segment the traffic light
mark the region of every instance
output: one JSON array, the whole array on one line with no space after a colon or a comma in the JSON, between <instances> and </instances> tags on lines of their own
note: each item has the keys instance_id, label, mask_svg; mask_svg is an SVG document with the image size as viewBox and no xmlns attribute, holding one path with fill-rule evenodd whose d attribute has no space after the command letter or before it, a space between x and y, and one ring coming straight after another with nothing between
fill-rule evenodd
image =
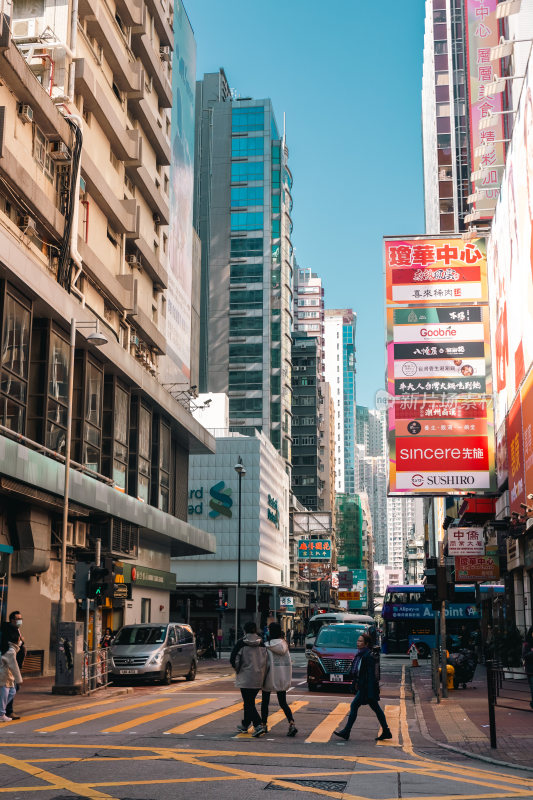
<instances>
[{"instance_id":1,"label":"traffic light","mask_svg":"<svg viewBox=\"0 0 533 800\"><path fill-rule=\"evenodd\" d=\"M219 590L217 601L217 610L222 612L228 609L229 607L227 596L227 592L224 590Z\"/></svg>"},{"instance_id":2,"label":"traffic light","mask_svg":"<svg viewBox=\"0 0 533 800\"><path fill-rule=\"evenodd\" d=\"M87 589L90 570L93 565L83 562L77 562L76 564L74 580L74 594L77 599L85 600L87 597Z\"/></svg>"},{"instance_id":3,"label":"traffic light","mask_svg":"<svg viewBox=\"0 0 533 800\"><path fill-rule=\"evenodd\" d=\"M102 603L107 594L108 586L107 577L109 574L109 570L104 567L93 566L90 571L89 579L87 585L87 597L94 599L97 605Z\"/></svg>"}]
</instances>

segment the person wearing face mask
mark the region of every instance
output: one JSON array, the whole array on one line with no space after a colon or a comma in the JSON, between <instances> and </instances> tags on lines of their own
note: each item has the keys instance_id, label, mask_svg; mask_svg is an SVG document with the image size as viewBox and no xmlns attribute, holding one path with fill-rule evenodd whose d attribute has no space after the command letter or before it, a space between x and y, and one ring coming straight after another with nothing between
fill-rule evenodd
<instances>
[{"instance_id":1,"label":"person wearing face mask","mask_svg":"<svg viewBox=\"0 0 533 800\"><path fill-rule=\"evenodd\" d=\"M8 641L4 638L2 641L0 663L0 723L9 722L14 718L7 714L7 709L12 702L18 687L22 682L22 676L17 661L17 656L20 648L19 644L12 641Z\"/></svg>"},{"instance_id":2,"label":"person wearing face mask","mask_svg":"<svg viewBox=\"0 0 533 800\"><path fill-rule=\"evenodd\" d=\"M21 631L23 621L22 614L18 610L10 613L8 622L2 625L1 638L1 651L6 653L9 643L17 644L16 660L20 674L26 653L26 649ZM5 715L14 720L20 719L20 716L14 713L13 708L13 703L14 693L9 700L5 710ZM21 681L17 681L16 690L19 691Z\"/></svg>"}]
</instances>

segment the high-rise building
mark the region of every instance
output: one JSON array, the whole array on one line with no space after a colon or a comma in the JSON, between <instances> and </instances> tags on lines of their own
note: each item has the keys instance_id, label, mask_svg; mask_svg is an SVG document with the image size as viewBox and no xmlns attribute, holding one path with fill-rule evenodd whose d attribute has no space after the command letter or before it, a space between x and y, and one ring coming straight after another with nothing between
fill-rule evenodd
<instances>
[{"instance_id":1,"label":"high-rise building","mask_svg":"<svg viewBox=\"0 0 533 800\"><path fill-rule=\"evenodd\" d=\"M461 231L465 229L464 219L469 210L467 199L470 192L470 157L468 136L467 103L467 78L464 34L465 26L463 0L426 0L422 94L422 121L426 233L433 234Z\"/></svg>"},{"instance_id":2,"label":"high-rise building","mask_svg":"<svg viewBox=\"0 0 533 800\"><path fill-rule=\"evenodd\" d=\"M424 498L416 498L388 497L387 502L388 524L388 564L399 572L404 570L404 559L408 539L424 539Z\"/></svg>"},{"instance_id":3,"label":"high-rise building","mask_svg":"<svg viewBox=\"0 0 533 800\"><path fill-rule=\"evenodd\" d=\"M304 332L293 333L292 361L292 491L305 508L311 511L324 510L323 490L324 486L321 450L319 419L322 400L319 367L319 355L318 338L309 336Z\"/></svg>"},{"instance_id":4,"label":"high-rise building","mask_svg":"<svg viewBox=\"0 0 533 800\"><path fill-rule=\"evenodd\" d=\"M333 403L335 411L335 487L337 493L352 494L356 491L356 461L355 438L356 404L355 349L356 316L352 309L331 310L327 309L325 313L325 379L331 385Z\"/></svg>"},{"instance_id":5,"label":"high-rise building","mask_svg":"<svg viewBox=\"0 0 533 800\"><path fill-rule=\"evenodd\" d=\"M331 388L329 383L322 381L320 386L322 402L322 422L319 428L320 434L320 448L321 468L320 472L324 482L323 494L325 510L332 512L334 528L335 496L335 416L332 398Z\"/></svg>"},{"instance_id":6,"label":"high-rise building","mask_svg":"<svg viewBox=\"0 0 533 800\"><path fill-rule=\"evenodd\" d=\"M172 3L108 5L100 0L60 7L51 0L30 4L14 1L11 19L0 17L0 348L0 574L11 608L30 609L25 619L25 638L41 657L41 669L47 674L55 661L54 635L58 604L64 621L86 619L77 601L85 593L86 583L73 578L76 562L94 560L99 541L102 556L124 561L124 579L131 587L131 603L112 596L96 611L92 642L96 645L102 625L118 629L123 623L168 623L170 591L176 587L170 557L215 552L215 538L187 522L187 478L189 453L213 453L215 441L158 380L162 355L177 356L176 370L190 371L191 286L193 235L190 193L187 202L170 207L170 162L187 185L187 168L192 174L192 151L172 158L174 148L185 151L194 144L181 127L170 141L173 98L170 68L174 44L180 52L181 122L193 119L194 94L186 79L194 74L194 38L182 4L175 18ZM169 330L165 315L175 296L170 285L168 252L176 231L167 225L177 221L188 245L178 253L190 284L177 269L174 279L186 299L180 324Z\"/></svg>"},{"instance_id":7,"label":"high-rise building","mask_svg":"<svg viewBox=\"0 0 533 800\"><path fill-rule=\"evenodd\" d=\"M385 413L362 406L357 406L356 413L357 467L358 491L364 491L367 495L372 519L374 550L374 559L376 564L388 564L388 557L387 490L388 484L386 449L385 443L386 435L386 418Z\"/></svg>"},{"instance_id":8,"label":"high-rise building","mask_svg":"<svg viewBox=\"0 0 533 800\"><path fill-rule=\"evenodd\" d=\"M290 466L291 452L291 356L293 255L291 241L292 181L284 135L278 128L271 101L267 99L236 98L229 86L224 70L197 81L194 220L202 245L201 329L200 336L200 387L202 391L223 392L229 395L230 430L253 436L255 429L263 430Z\"/></svg>"},{"instance_id":9,"label":"high-rise building","mask_svg":"<svg viewBox=\"0 0 533 800\"><path fill-rule=\"evenodd\" d=\"M297 332L304 332L309 336L317 337L317 344L318 364L320 379L324 380L324 353L325 339L324 316L324 291L321 278L310 269L301 267L295 263L294 274L294 316L293 329Z\"/></svg>"}]
</instances>

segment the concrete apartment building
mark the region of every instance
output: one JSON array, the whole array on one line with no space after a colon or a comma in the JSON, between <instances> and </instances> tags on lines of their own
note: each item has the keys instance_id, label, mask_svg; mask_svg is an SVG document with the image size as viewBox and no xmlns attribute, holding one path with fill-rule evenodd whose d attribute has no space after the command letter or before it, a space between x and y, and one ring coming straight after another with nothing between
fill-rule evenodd
<instances>
[{"instance_id":1,"label":"concrete apartment building","mask_svg":"<svg viewBox=\"0 0 533 800\"><path fill-rule=\"evenodd\" d=\"M352 309L327 309L325 313L325 378L331 387L335 418L335 493L353 494L356 490L356 441L355 424L356 420L355 341L356 316Z\"/></svg>"},{"instance_id":2,"label":"concrete apartment building","mask_svg":"<svg viewBox=\"0 0 533 800\"><path fill-rule=\"evenodd\" d=\"M192 215L183 203L172 212L189 233L187 248L169 258L170 241L169 164L183 172L188 161L178 152L188 145L183 130L176 129L171 149L171 109L173 102L170 65L175 35L180 37L181 56L195 46L183 7L177 19L168 3L86 0L61 7L46 0L31 4L14 1L11 17L0 20L0 312L1 316L0 485L0 555L4 572L1 615L16 607L24 611L26 643L41 671L47 672L54 659L58 596L63 586L67 621L85 616L73 595L75 563L94 559L95 539L101 539L102 554L125 560L131 585L131 600L108 600L96 616L96 639L101 625L117 628L122 622L167 621L171 587L170 556L214 553L215 538L187 523L187 478L189 453L213 453L215 441L158 380L168 341L177 354L169 370L174 381L188 381L191 369L190 345L176 349L176 326L166 324L169 308L184 308L171 288L169 270L190 304L178 327L190 342L193 244ZM73 412L66 571L62 582L60 566L68 411ZM183 113L190 116L194 99L185 58L180 72ZM90 337L98 323L108 342L96 348ZM73 359L73 402L69 404L70 355ZM177 272L188 268L187 281Z\"/></svg>"},{"instance_id":3,"label":"concrete apartment building","mask_svg":"<svg viewBox=\"0 0 533 800\"><path fill-rule=\"evenodd\" d=\"M293 249L291 242L292 181L284 132L278 128L271 101L235 97L221 69L197 82L194 221L202 243L202 283L200 349L200 390L229 394L230 430L246 435L254 435L255 430L263 431L282 455L289 471L291 460L291 398L292 294Z\"/></svg>"}]
</instances>

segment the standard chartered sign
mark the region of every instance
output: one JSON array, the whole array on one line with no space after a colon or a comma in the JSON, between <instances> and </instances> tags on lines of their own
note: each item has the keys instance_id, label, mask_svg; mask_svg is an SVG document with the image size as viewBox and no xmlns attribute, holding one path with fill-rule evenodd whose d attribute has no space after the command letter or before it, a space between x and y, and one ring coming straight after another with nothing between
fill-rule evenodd
<instances>
[{"instance_id":1,"label":"standard chartered sign","mask_svg":"<svg viewBox=\"0 0 533 800\"><path fill-rule=\"evenodd\" d=\"M230 487L226 487L224 481L219 481L209 489L209 494L203 487L189 490L188 516L203 515L205 510L209 507L209 518L216 519L220 517L231 519L233 501L231 497L232 491Z\"/></svg>"}]
</instances>

